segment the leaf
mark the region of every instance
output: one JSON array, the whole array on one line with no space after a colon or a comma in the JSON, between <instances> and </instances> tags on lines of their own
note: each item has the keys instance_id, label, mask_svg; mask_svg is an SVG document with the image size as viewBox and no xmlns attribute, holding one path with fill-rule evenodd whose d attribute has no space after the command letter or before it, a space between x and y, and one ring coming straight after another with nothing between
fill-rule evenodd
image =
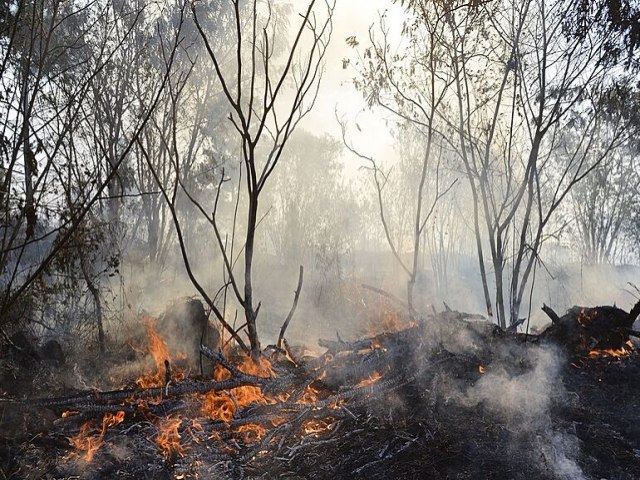
<instances>
[{"instance_id":1,"label":"leaf","mask_svg":"<svg viewBox=\"0 0 640 480\"><path fill-rule=\"evenodd\" d=\"M350 36L345 39L345 40L348 46L352 47L353 48L357 47L359 44L359 42L357 41L355 36Z\"/></svg>"}]
</instances>

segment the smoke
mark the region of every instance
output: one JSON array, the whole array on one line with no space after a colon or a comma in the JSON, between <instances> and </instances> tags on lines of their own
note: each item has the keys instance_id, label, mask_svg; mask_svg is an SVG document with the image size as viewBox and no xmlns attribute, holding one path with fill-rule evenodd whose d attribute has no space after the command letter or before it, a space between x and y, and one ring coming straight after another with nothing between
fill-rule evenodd
<instances>
[{"instance_id":1,"label":"smoke","mask_svg":"<svg viewBox=\"0 0 640 480\"><path fill-rule=\"evenodd\" d=\"M520 423L526 426L538 423L540 418L547 413L554 398L563 394L559 373L560 366L558 357L553 350L536 348L524 350L527 362L531 362L533 369L520 374L516 373L510 374L503 365L490 370L471 388L466 393L466 400L470 406L483 402L488 409L500 414L511 423Z\"/></svg>"},{"instance_id":2,"label":"smoke","mask_svg":"<svg viewBox=\"0 0 640 480\"><path fill-rule=\"evenodd\" d=\"M468 408L482 407L506 423L512 441L522 447L522 442L530 443L517 450L529 450L530 461L544 472L548 471L556 478L571 480L578 480L586 478L577 462L579 454L579 442L575 436L554 426L551 416L552 410L566 400L567 394L562 382L561 372L564 361L562 356L556 349L549 347L515 347L501 349L498 365L489 369L476 383L460 394L459 401ZM525 365L524 372L511 366Z\"/></svg>"}]
</instances>

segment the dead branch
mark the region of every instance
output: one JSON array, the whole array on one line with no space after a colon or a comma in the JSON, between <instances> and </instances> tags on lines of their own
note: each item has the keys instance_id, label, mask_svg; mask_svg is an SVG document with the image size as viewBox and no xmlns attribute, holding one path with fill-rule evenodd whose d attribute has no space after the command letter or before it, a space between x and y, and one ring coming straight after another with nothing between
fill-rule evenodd
<instances>
[{"instance_id":1,"label":"dead branch","mask_svg":"<svg viewBox=\"0 0 640 480\"><path fill-rule=\"evenodd\" d=\"M367 290L373 291L374 292L389 299L399 306L408 311L409 311L409 306L404 302L396 296L391 293L377 287L366 284L361 284L361 287Z\"/></svg>"},{"instance_id":2,"label":"dead branch","mask_svg":"<svg viewBox=\"0 0 640 480\"><path fill-rule=\"evenodd\" d=\"M638 300L638 302L634 305L630 311L629 315L628 320L629 325L633 325L633 324L637 319L640 315L640 300Z\"/></svg>"},{"instance_id":3,"label":"dead branch","mask_svg":"<svg viewBox=\"0 0 640 480\"><path fill-rule=\"evenodd\" d=\"M545 304L544 304L542 308L542 312L543 310L555 325L556 324L560 322L560 318L554 310L550 307Z\"/></svg>"},{"instance_id":4,"label":"dead branch","mask_svg":"<svg viewBox=\"0 0 640 480\"><path fill-rule=\"evenodd\" d=\"M282 348L283 341L285 332L296 310L303 282L303 267L304 266L300 265L299 270L299 275L297 287L294 295L294 299L292 307L281 328L280 333L278 338L277 347Z\"/></svg>"},{"instance_id":5,"label":"dead branch","mask_svg":"<svg viewBox=\"0 0 640 480\"><path fill-rule=\"evenodd\" d=\"M85 410L90 405L113 402L131 402L151 398L175 398L196 393L206 393L212 391L222 391L244 386L266 387L272 380L239 372L237 377L219 381L191 382L184 382L174 385L169 384L165 386L145 388L132 388L102 392L98 391L90 392L69 396L18 401L16 400L2 401L9 403L15 403L45 407L74 407L78 405L86 405Z\"/></svg>"}]
</instances>

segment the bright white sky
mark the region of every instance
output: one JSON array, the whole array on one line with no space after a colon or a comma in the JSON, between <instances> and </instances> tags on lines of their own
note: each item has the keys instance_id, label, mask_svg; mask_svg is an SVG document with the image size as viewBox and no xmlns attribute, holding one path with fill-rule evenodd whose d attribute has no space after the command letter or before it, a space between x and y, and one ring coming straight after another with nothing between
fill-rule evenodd
<instances>
[{"instance_id":1,"label":"bright white sky","mask_svg":"<svg viewBox=\"0 0 640 480\"><path fill-rule=\"evenodd\" d=\"M342 69L342 60L347 57L355 61L356 51L348 46L345 41L347 37L355 36L362 46L367 44L369 26L378 22L379 12L386 10L402 13L399 7L392 5L391 0L337 0L334 18L334 28L327 58L326 68L317 101L313 110L299 126L316 134L327 133L339 139L341 138L340 128L335 118L335 109L343 117L351 127L348 131L349 141L363 153L379 159L394 154L392 141L385 124L380 118L381 112L377 111L374 115L366 108L366 104L360 93L355 90L352 81L354 74L353 68ZM363 162L356 157L345 151L344 158L349 173L355 171ZM402 16L397 14L388 18L390 24L394 17L402 22ZM356 119L363 132L358 132L354 125Z\"/></svg>"}]
</instances>

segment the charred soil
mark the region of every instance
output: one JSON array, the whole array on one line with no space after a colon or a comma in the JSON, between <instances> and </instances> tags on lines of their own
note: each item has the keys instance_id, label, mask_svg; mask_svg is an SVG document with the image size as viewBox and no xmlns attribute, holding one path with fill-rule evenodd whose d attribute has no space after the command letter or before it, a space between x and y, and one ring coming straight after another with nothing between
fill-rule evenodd
<instances>
[{"instance_id":1,"label":"charred soil","mask_svg":"<svg viewBox=\"0 0 640 480\"><path fill-rule=\"evenodd\" d=\"M249 368L242 357L203 349L205 368L202 375L175 368L168 358L156 363L156 380L114 384L105 366L109 362L128 373L122 353L96 357L104 381L93 389L64 388L88 372L78 372L77 359L54 365L8 351L1 360L0 478L318 478L393 478L640 479L640 427L637 422L640 394L640 358L627 333L628 325L599 306L601 314L589 310L590 318L597 319L597 338L585 334L584 308L558 318L572 332L571 341L551 330L537 337L504 332L485 322L468 322L448 311L395 331L351 342L323 340L327 352L318 357L299 359L288 349L266 348L263 364Z\"/></svg>"}]
</instances>

